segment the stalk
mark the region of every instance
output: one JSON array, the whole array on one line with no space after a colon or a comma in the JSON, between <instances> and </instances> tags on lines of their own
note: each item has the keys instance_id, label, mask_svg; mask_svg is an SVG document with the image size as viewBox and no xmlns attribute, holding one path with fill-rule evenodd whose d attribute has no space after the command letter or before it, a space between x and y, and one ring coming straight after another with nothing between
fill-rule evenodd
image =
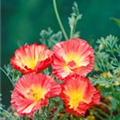
<instances>
[{"instance_id":1,"label":"stalk","mask_svg":"<svg viewBox=\"0 0 120 120\"><path fill-rule=\"evenodd\" d=\"M62 32L63 32L63 34L66 40L68 40L68 38L62 23L60 17L58 13L57 7L56 0L53 0L53 4L55 13L57 19Z\"/></svg>"}]
</instances>

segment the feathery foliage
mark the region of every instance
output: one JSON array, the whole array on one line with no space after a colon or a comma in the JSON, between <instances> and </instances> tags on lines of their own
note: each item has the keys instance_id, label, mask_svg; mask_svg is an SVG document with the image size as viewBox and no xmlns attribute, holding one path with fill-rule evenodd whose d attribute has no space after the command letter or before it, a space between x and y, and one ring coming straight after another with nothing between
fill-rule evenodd
<instances>
[{"instance_id":1,"label":"feathery foliage","mask_svg":"<svg viewBox=\"0 0 120 120\"><path fill-rule=\"evenodd\" d=\"M82 16L83 15L79 13L79 11L78 6L76 2L73 3L73 4L71 16L67 19L69 20L68 23L69 21L70 31L70 38L79 38L80 36L80 32L78 31L76 31L77 24L80 19L81 21Z\"/></svg>"}]
</instances>

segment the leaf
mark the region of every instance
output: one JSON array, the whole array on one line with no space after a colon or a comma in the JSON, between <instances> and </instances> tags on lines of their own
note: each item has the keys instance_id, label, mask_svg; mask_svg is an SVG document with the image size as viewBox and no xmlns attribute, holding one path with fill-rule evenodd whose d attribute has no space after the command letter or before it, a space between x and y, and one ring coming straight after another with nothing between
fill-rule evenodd
<instances>
[{"instance_id":1,"label":"leaf","mask_svg":"<svg viewBox=\"0 0 120 120\"><path fill-rule=\"evenodd\" d=\"M2 108L3 107L2 102L2 94L0 92L0 108Z\"/></svg>"},{"instance_id":2,"label":"leaf","mask_svg":"<svg viewBox=\"0 0 120 120\"><path fill-rule=\"evenodd\" d=\"M10 120L18 120L14 118L16 117L15 116L11 114L13 113L12 112L8 112L8 111L0 107L0 117L5 119L2 120L6 119L5 120L9 119Z\"/></svg>"},{"instance_id":3,"label":"leaf","mask_svg":"<svg viewBox=\"0 0 120 120\"><path fill-rule=\"evenodd\" d=\"M18 71L12 68L13 67L9 64L5 65L4 64L4 68L8 76L10 76L12 83L14 84L19 80L22 75L21 72Z\"/></svg>"},{"instance_id":4,"label":"leaf","mask_svg":"<svg viewBox=\"0 0 120 120\"><path fill-rule=\"evenodd\" d=\"M80 36L80 32L76 31L77 24L80 19L82 18L82 14L79 13L79 11L78 6L76 2L73 3L73 4L71 16L69 18L68 16L68 21L70 28L70 38L79 38Z\"/></svg>"},{"instance_id":5,"label":"leaf","mask_svg":"<svg viewBox=\"0 0 120 120\"><path fill-rule=\"evenodd\" d=\"M112 17L109 19L112 20L119 28L120 26L120 19L119 19Z\"/></svg>"},{"instance_id":6,"label":"leaf","mask_svg":"<svg viewBox=\"0 0 120 120\"><path fill-rule=\"evenodd\" d=\"M47 29L49 30L42 30L40 33L40 38L41 36L40 41L40 42L45 45L49 48L52 48L53 46L54 45L58 42L62 41L62 32L60 31L56 32L58 33L53 33L53 30L50 28Z\"/></svg>"},{"instance_id":7,"label":"leaf","mask_svg":"<svg viewBox=\"0 0 120 120\"><path fill-rule=\"evenodd\" d=\"M68 117L68 114L67 113L63 115L59 120L63 120Z\"/></svg>"},{"instance_id":8,"label":"leaf","mask_svg":"<svg viewBox=\"0 0 120 120\"><path fill-rule=\"evenodd\" d=\"M99 75L94 75L96 76L90 77L90 81L92 82L94 86L96 85L103 86L107 88L109 88L112 84L112 80L111 79L106 77L106 78Z\"/></svg>"},{"instance_id":9,"label":"leaf","mask_svg":"<svg viewBox=\"0 0 120 120\"><path fill-rule=\"evenodd\" d=\"M110 35L105 38L101 37L101 39L98 39L97 43L98 43L104 47L106 51L111 52L115 52L115 47L118 41L118 38L114 36Z\"/></svg>"},{"instance_id":10,"label":"leaf","mask_svg":"<svg viewBox=\"0 0 120 120\"><path fill-rule=\"evenodd\" d=\"M97 43L99 44L98 51L95 50L95 71L103 71L105 72L116 69L119 65L120 66L119 60L120 54L120 45L118 43L118 38L112 35L107 36L106 38L100 37L102 38L98 39Z\"/></svg>"}]
</instances>

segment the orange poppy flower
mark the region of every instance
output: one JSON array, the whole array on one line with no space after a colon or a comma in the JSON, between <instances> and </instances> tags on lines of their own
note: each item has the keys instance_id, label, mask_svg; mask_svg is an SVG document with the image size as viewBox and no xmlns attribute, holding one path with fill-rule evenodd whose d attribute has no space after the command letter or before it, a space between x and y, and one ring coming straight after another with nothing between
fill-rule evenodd
<instances>
[{"instance_id":1,"label":"orange poppy flower","mask_svg":"<svg viewBox=\"0 0 120 120\"><path fill-rule=\"evenodd\" d=\"M87 110L88 109L92 107L93 105L101 103L100 102L100 94L98 90L90 83L88 79L78 75L75 75L70 77L70 76L65 79L67 79L65 83L63 84L62 85L62 93L60 95L61 99L65 102L66 110L66 112L70 113L76 116L83 116Z\"/></svg>"},{"instance_id":2,"label":"orange poppy flower","mask_svg":"<svg viewBox=\"0 0 120 120\"><path fill-rule=\"evenodd\" d=\"M84 40L73 38L69 40L64 42L57 43L53 48L53 49L55 53L53 56L53 62L52 67L53 65L53 73L57 78L62 80L63 79L69 75L74 74L78 74L82 76L86 76L93 68L94 60L94 51L88 43Z\"/></svg>"},{"instance_id":3,"label":"orange poppy flower","mask_svg":"<svg viewBox=\"0 0 120 120\"><path fill-rule=\"evenodd\" d=\"M11 65L14 66L12 67L20 71L25 74L26 73L36 73L40 72L51 65L51 57L53 54L53 52L52 51L47 49L46 46L42 45L39 45L35 43L36 44L28 45L23 46L15 51L15 56L11 58L10 63L11 61Z\"/></svg>"},{"instance_id":4,"label":"orange poppy flower","mask_svg":"<svg viewBox=\"0 0 120 120\"><path fill-rule=\"evenodd\" d=\"M18 115L23 116L21 115L26 115L30 117L33 117L33 113L37 110L41 110L42 105L43 106L47 106L47 101L49 98L60 94L61 90L61 86L54 81L50 76L46 76L38 73L39 74L34 74L30 73L32 74L27 74L22 77L15 85L15 87L12 93L11 98L11 103L12 107L16 109L18 114Z\"/></svg>"}]
</instances>

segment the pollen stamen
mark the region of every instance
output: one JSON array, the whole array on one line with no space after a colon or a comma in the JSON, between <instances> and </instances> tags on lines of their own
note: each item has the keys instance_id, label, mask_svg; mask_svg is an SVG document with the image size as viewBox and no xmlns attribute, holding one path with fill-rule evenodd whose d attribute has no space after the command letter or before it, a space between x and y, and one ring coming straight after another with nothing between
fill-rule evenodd
<instances>
[{"instance_id":1,"label":"pollen stamen","mask_svg":"<svg viewBox=\"0 0 120 120\"><path fill-rule=\"evenodd\" d=\"M26 91L26 97L32 99L36 101L36 102L43 98L44 98L44 96L46 92L46 90L42 88L34 86L34 87Z\"/></svg>"}]
</instances>

